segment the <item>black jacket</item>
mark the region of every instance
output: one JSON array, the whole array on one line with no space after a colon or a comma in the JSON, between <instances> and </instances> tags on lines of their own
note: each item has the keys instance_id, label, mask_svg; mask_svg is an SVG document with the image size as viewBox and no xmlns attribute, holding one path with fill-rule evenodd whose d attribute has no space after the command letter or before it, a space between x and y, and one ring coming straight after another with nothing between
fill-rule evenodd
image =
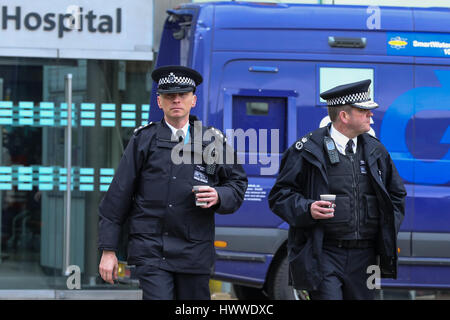
<instances>
[{"instance_id":1,"label":"black jacket","mask_svg":"<svg viewBox=\"0 0 450 320\"><path fill-rule=\"evenodd\" d=\"M320 195L329 193L328 181L326 169L326 156L323 141L325 135L329 135L330 125L306 135L289 148L283 155L279 174L268 198L271 210L290 225L288 240L288 253L290 264L290 278L293 284L297 289L316 290L322 279L320 272L320 259L323 237L323 226L321 222L312 218L310 212L310 205L320 199ZM404 185L385 147L375 138L368 134L363 134L359 136L364 146L364 156L378 201L380 214L380 225L377 237L377 252L380 257L380 266L381 276L385 278L397 278L397 235L404 216L404 200L406 196Z\"/></svg>"},{"instance_id":2,"label":"black jacket","mask_svg":"<svg viewBox=\"0 0 450 320\"><path fill-rule=\"evenodd\" d=\"M177 141L171 141L171 130L162 119L162 122L153 123L138 131L133 135L124 153L112 182L99 207L99 250L117 250L120 230L125 221L129 219L128 264L151 265L174 272L210 274L215 255L214 244L214 212L226 214L236 211L242 203L247 186L247 176L240 164L218 164L213 175L206 174L206 166L204 162L194 163L194 152L187 152L192 164L174 164L171 157L172 150L176 145L180 146ZM195 197L192 189L194 185L208 185L215 188L220 198L220 204L206 210L195 205ZM194 127L193 122L197 118L190 116L190 140L186 147L190 146L192 151L204 149L210 143L204 143L203 147L195 149L192 144L194 140ZM222 136L219 131L213 130L214 135ZM203 127L200 132L203 134L207 128ZM227 149L235 157L234 151Z\"/></svg>"}]
</instances>

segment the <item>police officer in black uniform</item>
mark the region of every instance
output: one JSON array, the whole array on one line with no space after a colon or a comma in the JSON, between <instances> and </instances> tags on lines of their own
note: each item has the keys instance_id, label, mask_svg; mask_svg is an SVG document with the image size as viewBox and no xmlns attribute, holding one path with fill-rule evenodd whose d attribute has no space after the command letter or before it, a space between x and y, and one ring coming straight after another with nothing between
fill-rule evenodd
<instances>
[{"instance_id":1,"label":"police officer in black uniform","mask_svg":"<svg viewBox=\"0 0 450 320\"><path fill-rule=\"evenodd\" d=\"M214 212L225 214L234 213L242 204L247 186L247 177L242 167L236 160L236 154L226 143L226 139L219 130L198 125L198 119L189 112L196 103L195 89L202 81L202 76L193 69L180 66L164 66L153 71L152 77L158 84L158 104L164 113L164 118L159 122L150 123L136 130L125 151L112 182L99 207L99 248L102 252L99 271L103 279L111 284L117 276L117 260L116 255L121 227L128 218L129 224L128 264L136 265L136 274L140 281L144 299L210 299L209 280L215 258L214 239ZM193 192L193 185L203 186L197 194ZM204 203L200 206L196 206L196 199Z\"/></svg>"},{"instance_id":2,"label":"police officer in black uniform","mask_svg":"<svg viewBox=\"0 0 450 320\"><path fill-rule=\"evenodd\" d=\"M269 195L269 203L272 211L289 223L288 252L291 284L297 289L308 290L312 299L374 299L376 282L367 280L373 271L367 274L367 267L379 264L381 277L397 278L397 234L404 216L404 200L406 196L404 185L385 147L374 137L368 134L373 109L379 106L369 98L370 79L336 87L319 95L327 101L329 115L332 123L306 135L299 140L284 153L278 178ZM320 200L320 194L336 194L335 206L330 202Z\"/></svg>"}]
</instances>

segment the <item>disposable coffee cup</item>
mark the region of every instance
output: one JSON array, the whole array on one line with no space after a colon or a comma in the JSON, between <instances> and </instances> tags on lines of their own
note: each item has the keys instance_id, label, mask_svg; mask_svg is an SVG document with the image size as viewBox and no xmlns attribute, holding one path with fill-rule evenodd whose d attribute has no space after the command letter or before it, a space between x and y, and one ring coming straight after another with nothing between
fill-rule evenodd
<instances>
[{"instance_id":1,"label":"disposable coffee cup","mask_svg":"<svg viewBox=\"0 0 450 320\"><path fill-rule=\"evenodd\" d=\"M329 208L333 208L335 205L335 203L336 195L332 194L323 194L319 196L322 201L327 201L331 202L331 206L329 206Z\"/></svg>"},{"instance_id":2,"label":"disposable coffee cup","mask_svg":"<svg viewBox=\"0 0 450 320\"><path fill-rule=\"evenodd\" d=\"M206 185L195 185L197 186L193 186L194 193L196 194L200 192L200 188L203 187L209 187ZM202 201L197 199L197 196L195 200L196 206L203 206L209 204L205 201Z\"/></svg>"}]
</instances>

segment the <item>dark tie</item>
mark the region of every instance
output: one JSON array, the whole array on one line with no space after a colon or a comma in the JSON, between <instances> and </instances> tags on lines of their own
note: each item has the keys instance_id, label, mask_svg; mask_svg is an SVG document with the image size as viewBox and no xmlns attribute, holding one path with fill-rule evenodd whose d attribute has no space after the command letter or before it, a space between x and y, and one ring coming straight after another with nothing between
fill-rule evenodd
<instances>
[{"instance_id":1,"label":"dark tie","mask_svg":"<svg viewBox=\"0 0 450 320\"><path fill-rule=\"evenodd\" d=\"M182 142L183 141L185 137L184 133L182 129L180 129L176 131L176 136L179 142Z\"/></svg>"},{"instance_id":2,"label":"dark tie","mask_svg":"<svg viewBox=\"0 0 450 320\"><path fill-rule=\"evenodd\" d=\"M353 154L354 154L353 147L354 143L352 139L350 139L347 144L346 147L345 151L346 155Z\"/></svg>"}]
</instances>

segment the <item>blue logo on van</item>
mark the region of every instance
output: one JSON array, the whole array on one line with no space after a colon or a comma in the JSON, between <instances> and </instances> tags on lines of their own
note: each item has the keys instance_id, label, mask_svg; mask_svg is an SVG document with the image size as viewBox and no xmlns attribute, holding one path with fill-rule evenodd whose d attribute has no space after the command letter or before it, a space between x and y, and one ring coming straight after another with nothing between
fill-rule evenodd
<instances>
[{"instance_id":1,"label":"blue logo on van","mask_svg":"<svg viewBox=\"0 0 450 320\"><path fill-rule=\"evenodd\" d=\"M450 111L450 71L437 70L435 73L443 87L428 87L416 88L407 92L395 100L386 112L381 127L381 132L380 139L396 161L398 171L402 178L412 182L426 184L446 184L450 182L450 148L442 158L437 160L431 160L417 159L409 152L406 142L406 134L397 134L400 132L406 133L408 123L417 113L425 111ZM442 144L450 144L450 123L439 142Z\"/></svg>"}]
</instances>

